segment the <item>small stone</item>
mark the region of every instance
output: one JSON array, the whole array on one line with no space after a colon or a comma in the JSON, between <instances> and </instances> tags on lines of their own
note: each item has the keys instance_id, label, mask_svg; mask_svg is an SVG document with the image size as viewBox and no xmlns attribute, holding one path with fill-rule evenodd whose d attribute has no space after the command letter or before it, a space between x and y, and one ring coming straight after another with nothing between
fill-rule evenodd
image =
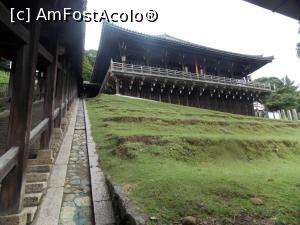
<instances>
[{"instance_id":1,"label":"small stone","mask_svg":"<svg viewBox=\"0 0 300 225\"><path fill-rule=\"evenodd\" d=\"M184 217L182 221L182 225L196 225L197 223L197 219L195 217L191 216L187 216L185 217Z\"/></svg>"},{"instance_id":2,"label":"small stone","mask_svg":"<svg viewBox=\"0 0 300 225\"><path fill-rule=\"evenodd\" d=\"M79 217L81 218L85 217L90 218L92 214L91 210L89 209L84 209L86 210L81 210L79 213Z\"/></svg>"},{"instance_id":3,"label":"small stone","mask_svg":"<svg viewBox=\"0 0 300 225\"><path fill-rule=\"evenodd\" d=\"M91 205L90 198L86 196L86 197L75 198L75 199L74 201L77 206L89 206Z\"/></svg>"},{"instance_id":4,"label":"small stone","mask_svg":"<svg viewBox=\"0 0 300 225\"><path fill-rule=\"evenodd\" d=\"M263 205L263 200L257 197L252 197L254 198L250 198L250 201L255 205Z\"/></svg>"},{"instance_id":5,"label":"small stone","mask_svg":"<svg viewBox=\"0 0 300 225\"><path fill-rule=\"evenodd\" d=\"M65 201L69 202L74 200L75 196L74 194L67 194L66 196L65 194L64 201Z\"/></svg>"},{"instance_id":6,"label":"small stone","mask_svg":"<svg viewBox=\"0 0 300 225\"><path fill-rule=\"evenodd\" d=\"M73 218L73 217L75 213L75 208L73 207L65 206L67 207L62 207L61 212L61 217L62 219L66 219Z\"/></svg>"},{"instance_id":7,"label":"small stone","mask_svg":"<svg viewBox=\"0 0 300 225\"><path fill-rule=\"evenodd\" d=\"M80 180L79 179L77 180L72 180L69 182L73 185L79 185L80 184Z\"/></svg>"},{"instance_id":8,"label":"small stone","mask_svg":"<svg viewBox=\"0 0 300 225\"><path fill-rule=\"evenodd\" d=\"M157 217L152 216L151 215L150 220L157 220Z\"/></svg>"}]
</instances>

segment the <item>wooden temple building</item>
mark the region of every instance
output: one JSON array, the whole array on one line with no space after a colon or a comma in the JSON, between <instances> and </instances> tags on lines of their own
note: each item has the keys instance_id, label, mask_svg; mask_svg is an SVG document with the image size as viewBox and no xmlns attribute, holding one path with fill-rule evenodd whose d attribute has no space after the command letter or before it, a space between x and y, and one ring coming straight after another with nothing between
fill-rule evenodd
<instances>
[{"instance_id":1,"label":"wooden temple building","mask_svg":"<svg viewBox=\"0 0 300 225\"><path fill-rule=\"evenodd\" d=\"M206 47L185 41L165 34L156 36L139 33L122 28L110 23L103 23L99 49L93 73L92 82L101 84L101 92L122 94L177 104L210 109L239 114L250 115L254 115L253 102L258 101L264 96L270 93L271 89L270 85L254 82L249 79L248 75L273 60L273 57L268 57L248 55L233 53Z\"/></svg>"},{"instance_id":2,"label":"wooden temple building","mask_svg":"<svg viewBox=\"0 0 300 225\"><path fill-rule=\"evenodd\" d=\"M47 11L52 9L61 11L66 7L81 11L85 9L86 2L82 0L30 0L26 1L14 0L0 0L0 57L2 62L10 62L11 67L5 66L9 74L8 92L0 98L0 102L5 104L5 109L0 108L0 224L22 224L18 216L14 217L9 215L21 215L26 204L24 200L28 194L25 193L26 173L30 161L35 156L30 154L31 149L35 146L35 155L52 155L51 147L55 142L53 134L55 130L61 134L62 122L66 117L73 101L81 91L82 81L82 60L84 45L85 24L70 20L66 22L37 21L34 19L39 8L43 8ZM20 11L31 8L32 23L27 23L23 21L11 22L10 8Z\"/></svg>"}]
</instances>

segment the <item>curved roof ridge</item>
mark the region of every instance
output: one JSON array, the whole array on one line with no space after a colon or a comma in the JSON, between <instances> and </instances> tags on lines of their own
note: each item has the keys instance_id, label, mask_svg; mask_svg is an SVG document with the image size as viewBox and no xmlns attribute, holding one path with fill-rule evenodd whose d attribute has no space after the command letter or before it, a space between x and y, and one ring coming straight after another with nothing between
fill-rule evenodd
<instances>
[{"instance_id":1,"label":"curved roof ridge","mask_svg":"<svg viewBox=\"0 0 300 225\"><path fill-rule=\"evenodd\" d=\"M188 41L169 35L165 33L159 35L147 34L130 29L119 26L114 23L109 22L105 21L103 25L106 24L114 28L130 33L146 37L156 38L157 39L169 41L174 43L175 42L179 44L186 45L193 47L201 48L212 52L217 52L225 54L227 54L239 57L251 58L253 59L267 61L272 61L274 58L274 56L263 56L263 54L258 55L254 55L239 53L223 50L205 46Z\"/></svg>"}]
</instances>

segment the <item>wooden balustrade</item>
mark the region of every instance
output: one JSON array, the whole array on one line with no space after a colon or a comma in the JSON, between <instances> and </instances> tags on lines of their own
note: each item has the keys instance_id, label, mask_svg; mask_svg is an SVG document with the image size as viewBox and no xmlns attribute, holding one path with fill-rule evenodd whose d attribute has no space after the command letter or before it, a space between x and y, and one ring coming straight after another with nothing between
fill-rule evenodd
<instances>
[{"instance_id":1,"label":"wooden balustrade","mask_svg":"<svg viewBox=\"0 0 300 225\"><path fill-rule=\"evenodd\" d=\"M40 122L35 128L31 130L30 135L29 145L32 146L41 134L47 129L49 122L49 118L46 118Z\"/></svg>"},{"instance_id":2,"label":"wooden balustrade","mask_svg":"<svg viewBox=\"0 0 300 225\"><path fill-rule=\"evenodd\" d=\"M194 73L182 71L168 69L137 65L121 63L111 61L110 70L113 72L126 72L144 76L156 76L165 77L190 79L191 80L209 83L213 83L220 84L230 85L242 87L247 87L260 89L264 90L271 91L271 87L270 84L261 83L257 82L248 82L244 80L240 79L231 78L206 74L202 75Z\"/></svg>"},{"instance_id":3,"label":"wooden balustrade","mask_svg":"<svg viewBox=\"0 0 300 225\"><path fill-rule=\"evenodd\" d=\"M14 146L10 148L5 154L0 157L0 182L6 177L9 172L13 169L16 164L18 160L19 147L15 146Z\"/></svg>"}]
</instances>

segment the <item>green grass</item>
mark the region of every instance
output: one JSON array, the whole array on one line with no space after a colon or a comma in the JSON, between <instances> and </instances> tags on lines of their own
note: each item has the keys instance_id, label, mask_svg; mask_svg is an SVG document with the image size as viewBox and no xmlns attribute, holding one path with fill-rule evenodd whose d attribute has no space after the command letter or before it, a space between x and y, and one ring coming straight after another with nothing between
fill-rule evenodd
<instances>
[{"instance_id":1,"label":"green grass","mask_svg":"<svg viewBox=\"0 0 300 225\"><path fill-rule=\"evenodd\" d=\"M9 76L7 72L0 70L0 83L9 83Z\"/></svg>"},{"instance_id":2,"label":"green grass","mask_svg":"<svg viewBox=\"0 0 300 225\"><path fill-rule=\"evenodd\" d=\"M208 221L216 219L223 225L225 220L237 218L232 224L262 224L263 220L273 221L277 224L300 224L300 208L300 122L276 121L236 115L200 109L142 100L137 100L116 96L103 95L89 100L87 105L92 126L92 132L97 145L103 169L117 182L123 186L129 198L135 202L140 210L150 216L155 216L164 224L175 222L187 215L192 215ZM264 201L262 206L253 205L249 199L253 197L258 197ZM247 219L252 222L244 223L240 222Z\"/></svg>"}]
</instances>

